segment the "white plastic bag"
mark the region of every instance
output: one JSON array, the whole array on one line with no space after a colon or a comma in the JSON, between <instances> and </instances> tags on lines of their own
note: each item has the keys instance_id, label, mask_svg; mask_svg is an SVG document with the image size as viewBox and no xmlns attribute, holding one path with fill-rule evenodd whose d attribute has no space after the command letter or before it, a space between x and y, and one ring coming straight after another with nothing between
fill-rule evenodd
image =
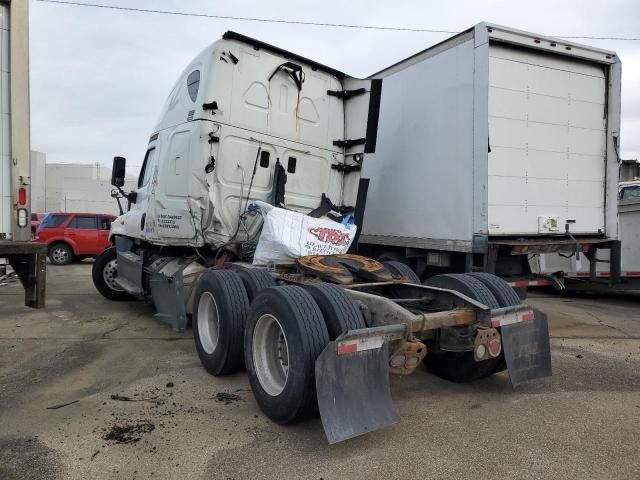
<instances>
[{"instance_id":1,"label":"white plastic bag","mask_svg":"<svg viewBox=\"0 0 640 480\"><path fill-rule=\"evenodd\" d=\"M328 255L346 253L356 235L357 226L341 224L327 218L313 218L300 213L275 207L260 201L255 201L265 221L259 238L253 261L254 265L265 265L275 263L289 263L303 256L312 255Z\"/></svg>"}]
</instances>

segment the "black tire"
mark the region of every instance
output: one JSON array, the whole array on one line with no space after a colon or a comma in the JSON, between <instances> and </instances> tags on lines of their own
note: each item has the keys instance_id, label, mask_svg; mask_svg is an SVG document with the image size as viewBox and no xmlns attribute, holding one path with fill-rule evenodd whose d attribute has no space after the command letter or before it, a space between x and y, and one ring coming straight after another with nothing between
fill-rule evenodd
<instances>
[{"instance_id":1,"label":"black tire","mask_svg":"<svg viewBox=\"0 0 640 480\"><path fill-rule=\"evenodd\" d=\"M73 251L69 245L63 242L59 242L54 244L49 247L48 255L51 263L55 265L68 265L74 261L74 256Z\"/></svg>"},{"instance_id":2,"label":"black tire","mask_svg":"<svg viewBox=\"0 0 640 480\"><path fill-rule=\"evenodd\" d=\"M246 291L239 276L235 271L227 270L211 270L204 273L198 282L195 293L192 320L192 325L197 353L204 368L211 374L216 376L234 373L242 369L244 365L243 344L244 329L249 303Z\"/></svg>"},{"instance_id":3,"label":"black tire","mask_svg":"<svg viewBox=\"0 0 640 480\"><path fill-rule=\"evenodd\" d=\"M114 280L117 276L117 252L114 246L103 251L95 260L92 267L92 277L94 285L100 294L106 298L115 301L130 300L134 298L127 292L115 284Z\"/></svg>"},{"instance_id":4,"label":"black tire","mask_svg":"<svg viewBox=\"0 0 640 480\"><path fill-rule=\"evenodd\" d=\"M394 277L399 277L405 279L407 282L412 283L420 284L421 283L420 279L413 269L406 264L402 262L398 261L383 261L382 263L389 271Z\"/></svg>"},{"instance_id":5,"label":"black tire","mask_svg":"<svg viewBox=\"0 0 640 480\"><path fill-rule=\"evenodd\" d=\"M248 268L241 268L236 270L246 290L249 302L250 304L261 290L272 287L277 285L271 274L268 272L263 270Z\"/></svg>"},{"instance_id":6,"label":"black tire","mask_svg":"<svg viewBox=\"0 0 640 480\"><path fill-rule=\"evenodd\" d=\"M501 357L486 360L476 363L473 351L459 352L432 351L426 355L425 363L428 371L444 379L458 383L467 382L485 378L495 373L502 361ZM444 275L438 275L430 278L423 284L457 291L492 308L499 308L500 306L497 300L484 283L477 279L463 274L448 274Z\"/></svg>"},{"instance_id":7,"label":"black tire","mask_svg":"<svg viewBox=\"0 0 640 480\"><path fill-rule=\"evenodd\" d=\"M329 341L329 335L319 307L311 295L304 288L297 286L271 287L260 292L254 300L249 311L244 340L246 365L250 383L258 405L267 416L279 424L286 424L317 415L318 410L315 381L315 361ZM277 348L278 344L286 346L287 372L280 375L280 385L266 380L267 373L282 368L282 355L272 362L274 369L263 368L276 353L282 353L282 348ZM273 328L277 335L272 337L266 333L268 328ZM272 344L268 338L285 339Z\"/></svg>"},{"instance_id":8,"label":"black tire","mask_svg":"<svg viewBox=\"0 0 640 480\"><path fill-rule=\"evenodd\" d=\"M394 250L384 252L377 256L376 260L382 263L393 261L394 262L402 263L409 266L409 262L400 252L395 250Z\"/></svg>"},{"instance_id":9,"label":"black tire","mask_svg":"<svg viewBox=\"0 0 640 480\"><path fill-rule=\"evenodd\" d=\"M504 280L492 274L478 272L469 274L469 275L479 279L490 289L498 301L501 308L504 307L519 305L521 301L519 294ZM492 373L498 373L507 369L506 362L504 358L504 352L503 350L498 358L500 360L496 367Z\"/></svg>"},{"instance_id":10,"label":"black tire","mask_svg":"<svg viewBox=\"0 0 640 480\"><path fill-rule=\"evenodd\" d=\"M325 322L329 335L330 340L333 340L346 331L366 328L366 324L362 315L357 306L349 295L345 292L343 288L333 284L323 283L304 285L305 290L313 297L319 307Z\"/></svg>"},{"instance_id":11,"label":"black tire","mask_svg":"<svg viewBox=\"0 0 640 480\"><path fill-rule=\"evenodd\" d=\"M498 302L500 307L506 307L520 304L521 302L520 298L516 291L504 280L492 274L488 273L477 272L468 274L467 275L480 280L493 294Z\"/></svg>"}]
</instances>

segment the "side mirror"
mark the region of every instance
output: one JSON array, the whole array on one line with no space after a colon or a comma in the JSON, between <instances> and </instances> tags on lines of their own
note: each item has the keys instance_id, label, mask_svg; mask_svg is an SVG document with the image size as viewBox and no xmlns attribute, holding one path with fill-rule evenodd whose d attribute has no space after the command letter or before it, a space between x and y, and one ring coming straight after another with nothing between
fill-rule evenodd
<instances>
[{"instance_id":1,"label":"side mirror","mask_svg":"<svg viewBox=\"0 0 640 480\"><path fill-rule=\"evenodd\" d=\"M119 188L124 186L125 182L126 166L126 158L118 156L115 156L113 160L111 183L114 186Z\"/></svg>"}]
</instances>

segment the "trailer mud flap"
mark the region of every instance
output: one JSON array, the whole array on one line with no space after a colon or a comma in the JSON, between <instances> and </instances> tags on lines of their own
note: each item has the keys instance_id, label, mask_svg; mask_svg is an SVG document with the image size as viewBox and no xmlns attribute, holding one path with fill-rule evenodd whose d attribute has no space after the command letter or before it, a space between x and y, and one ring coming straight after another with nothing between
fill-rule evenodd
<instances>
[{"instance_id":1,"label":"trailer mud flap","mask_svg":"<svg viewBox=\"0 0 640 480\"><path fill-rule=\"evenodd\" d=\"M511 383L515 387L527 381L551 376L551 365L550 346L547 316L537 309L533 309L535 319L501 326L501 330L503 351Z\"/></svg>"},{"instance_id":2,"label":"trailer mud flap","mask_svg":"<svg viewBox=\"0 0 640 480\"><path fill-rule=\"evenodd\" d=\"M374 348L368 348L364 350L338 354L339 348L336 341L331 341L315 362L316 384L320 415L327 439L331 445L390 425L399 421L399 417L391 399L389 382L388 351L388 342L382 342Z\"/></svg>"}]
</instances>

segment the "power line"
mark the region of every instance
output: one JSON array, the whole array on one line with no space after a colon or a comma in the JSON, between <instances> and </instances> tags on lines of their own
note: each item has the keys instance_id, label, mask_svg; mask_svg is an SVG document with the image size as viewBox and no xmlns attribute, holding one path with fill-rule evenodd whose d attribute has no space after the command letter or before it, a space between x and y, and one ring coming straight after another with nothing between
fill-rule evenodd
<instances>
[{"instance_id":1,"label":"power line","mask_svg":"<svg viewBox=\"0 0 640 480\"><path fill-rule=\"evenodd\" d=\"M233 20L241 21L286 24L311 26L377 30L425 33L435 33L456 34L461 32L448 30L417 28L347 24L316 22L296 20L272 19L253 17L244 17L187 12L163 10L129 7L80 2L61 0L34 0L39 2L75 6L96 8L125 11L141 13L147 13L191 17ZM595 36L574 36L556 35L556 37L568 39L581 39L602 40L625 41L640 41L640 37Z\"/></svg>"}]
</instances>

